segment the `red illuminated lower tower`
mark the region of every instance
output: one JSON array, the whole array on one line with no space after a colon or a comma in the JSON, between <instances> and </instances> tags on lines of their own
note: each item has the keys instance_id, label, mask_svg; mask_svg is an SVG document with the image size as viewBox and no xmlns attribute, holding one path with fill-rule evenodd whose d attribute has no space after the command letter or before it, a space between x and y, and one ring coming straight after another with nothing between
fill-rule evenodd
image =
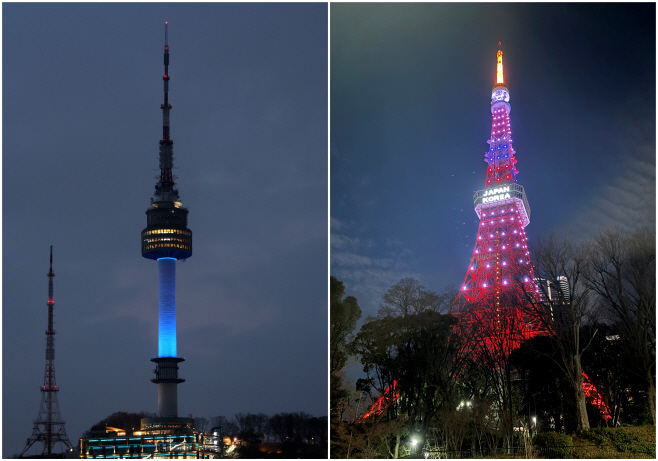
<instances>
[{"instance_id":1,"label":"red illuminated lower tower","mask_svg":"<svg viewBox=\"0 0 658 461\"><path fill-rule=\"evenodd\" d=\"M511 110L509 90L503 79L502 50L498 49L497 58L497 80L492 90L491 103L492 125L489 141L489 149L485 154L487 171L484 189L474 194L474 206L480 221L473 254L454 310L469 325L485 330L489 334L506 334L512 324L525 340L540 332L522 312L522 307L526 302L526 293L535 291L533 271L528 252L525 229L530 219L530 209L523 186L518 183L515 154L511 132L509 115Z\"/></svg>"}]
</instances>

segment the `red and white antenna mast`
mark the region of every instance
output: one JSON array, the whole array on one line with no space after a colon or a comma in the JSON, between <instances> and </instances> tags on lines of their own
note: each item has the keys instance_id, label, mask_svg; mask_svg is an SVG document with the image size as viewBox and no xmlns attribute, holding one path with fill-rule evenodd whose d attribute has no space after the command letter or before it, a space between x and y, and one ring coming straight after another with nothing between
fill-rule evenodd
<instances>
[{"instance_id":1,"label":"red and white antenna mast","mask_svg":"<svg viewBox=\"0 0 658 461\"><path fill-rule=\"evenodd\" d=\"M55 357L54 338L55 334L53 316L54 305L53 290L53 281L54 273L52 267L52 245L50 251L50 269L47 275L49 280L48 285L48 327L46 331L46 366L43 386L41 386L42 398L38 418L34 421L33 432L21 454L23 456L35 442L40 442L44 445L40 457L52 457L56 444L60 443L72 450L72 445L67 436L65 429L65 423L61 417L57 396L58 388L56 384L54 361Z\"/></svg>"},{"instance_id":2,"label":"red and white antenna mast","mask_svg":"<svg viewBox=\"0 0 658 461\"><path fill-rule=\"evenodd\" d=\"M164 82L164 102L160 107L163 113L163 135L160 141L159 156L160 177L158 182L155 187L155 201L177 201L179 197L178 191L175 188L175 181L172 173L173 165L173 142L170 138L170 131L169 114L172 107L168 100L169 80L168 66L169 62L168 33L168 23L165 22L164 70L163 80Z\"/></svg>"}]
</instances>

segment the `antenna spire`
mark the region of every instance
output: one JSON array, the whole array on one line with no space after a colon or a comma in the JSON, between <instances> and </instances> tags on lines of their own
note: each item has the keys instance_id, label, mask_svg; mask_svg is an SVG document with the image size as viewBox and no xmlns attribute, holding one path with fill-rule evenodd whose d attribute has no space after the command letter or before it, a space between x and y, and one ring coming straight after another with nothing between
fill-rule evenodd
<instances>
[{"instance_id":1,"label":"antenna spire","mask_svg":"<svg viewBox=\"0 0 658 461\"><path fill-rule=\"evenodd\" d=\"M168 71L169 58L168 37L168 24L166 21L165 26L165 35L164 58L164 62L165 70L163 79L165 83L164 84L164 97L165 99L164 106L168 106L168 82L169 78ZM168 139L169 132L168 131L168 119L166 125L167 129L165 133L163 130L163 139ZM170 104L168 108L171 108Z\"/></svg>"},{"instance_id":2,"label":"antenna spire","mask_svg":"<svg viewBox=\"0 0 658 461\"><path fill-rule=\"evenodd\" d=\"M155 191L156 201L177 201L179 196L175 186L174 178L172 173L173 165L173 142L170 138L169 113L172 106L168 101L169 77L168 69L169 59L168 36L168 22L165 22L164 70L164 74L163 78L164 84L164 102L160 107L163 113L163 131L162 138L159 143L159 164L161 172L159 180L155 187Z\"/></svg>"},{"instance_id":3,"label":"antenna spire","mask_svg":"<svg viewBox=\"0 0 658 461\"><path fill-rule=\"evenodd\" d=\"M497 78L496 83L498 84L502 84L504 83L503 76L503 65L502 61L503 53L501 47L501 43L499 40L499 49L497 53Z\"/></svg>"},{"instance_id":4,"label":"antenna spire","mask_svg":"<svg viewBox=\"0 0 658 461\"><path fill-rule=\"evenodd\" d=\"M54 274L52 268L53 258L52 254L52 250L53 246L51 244L50 249L50 269L48 274L46 275L50 276L54 276Z\"/></svg>"}]
</instances>

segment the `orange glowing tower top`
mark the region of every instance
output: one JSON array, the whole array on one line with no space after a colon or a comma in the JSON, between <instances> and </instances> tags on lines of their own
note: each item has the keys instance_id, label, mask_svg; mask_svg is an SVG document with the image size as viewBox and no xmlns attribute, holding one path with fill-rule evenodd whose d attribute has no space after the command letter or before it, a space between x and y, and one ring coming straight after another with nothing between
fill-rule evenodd
<instances>
[{"instance_id":1,"label":"orange glowing tower top","mask_svg":"<svg viewBox=\"0 0 658 461\"><path fill-rule=\"evenodd\" d=\"M503 53L501 47L501 43L499 40L499 49L497 53L497 76L496 83L499 84L504 84L503 75L503 66L502 59Z\"/></svg>"}]
</instances>

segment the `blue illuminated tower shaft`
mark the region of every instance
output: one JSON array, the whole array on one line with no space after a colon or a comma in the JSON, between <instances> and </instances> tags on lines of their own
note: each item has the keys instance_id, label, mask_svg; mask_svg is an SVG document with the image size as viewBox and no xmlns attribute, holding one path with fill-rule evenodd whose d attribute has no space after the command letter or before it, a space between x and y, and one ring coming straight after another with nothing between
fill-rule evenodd
<instances>
[{"instance_id":1,"label":"blue illuminated tower shaft","mask_svg":"<svg viewBox=\"0 0 658 461\"><path fill-rule=\"evenodd\" d=\"M165 30L164 67L164 104L160 105L163 115L163 130L162 138L159 142L159 158L160 174L150 206L147 210L147 226L141 233L142 257L158 261L159 279L159 306L158 357L150 359L157 364L152 382L158 384L158 412L160 417L177 418L177 385L185 380L178 377L178 363L185 360L177 356L176 323L176 301L175 282L176 260L192 257L192 232L187 227L188 210L182 206L172 173L173 165L173 142L170 138L169 113L172 107L168 100L169 78L168 68L169 60L169 53L166 22Z\"/></svg>"},{"instance_id":2,"label":"blue illuminated tower shaft","mask_svg":"<svg viewBox=\"0 0 658 461\"><path fill-rule=\"evenodd\" d=\"M176 357L177 353L176 328L176 310L175 287L175 269L176 258L158 258L159 276L159 325L158 348L158 357Z\"/></svg>"}]
</instances>

